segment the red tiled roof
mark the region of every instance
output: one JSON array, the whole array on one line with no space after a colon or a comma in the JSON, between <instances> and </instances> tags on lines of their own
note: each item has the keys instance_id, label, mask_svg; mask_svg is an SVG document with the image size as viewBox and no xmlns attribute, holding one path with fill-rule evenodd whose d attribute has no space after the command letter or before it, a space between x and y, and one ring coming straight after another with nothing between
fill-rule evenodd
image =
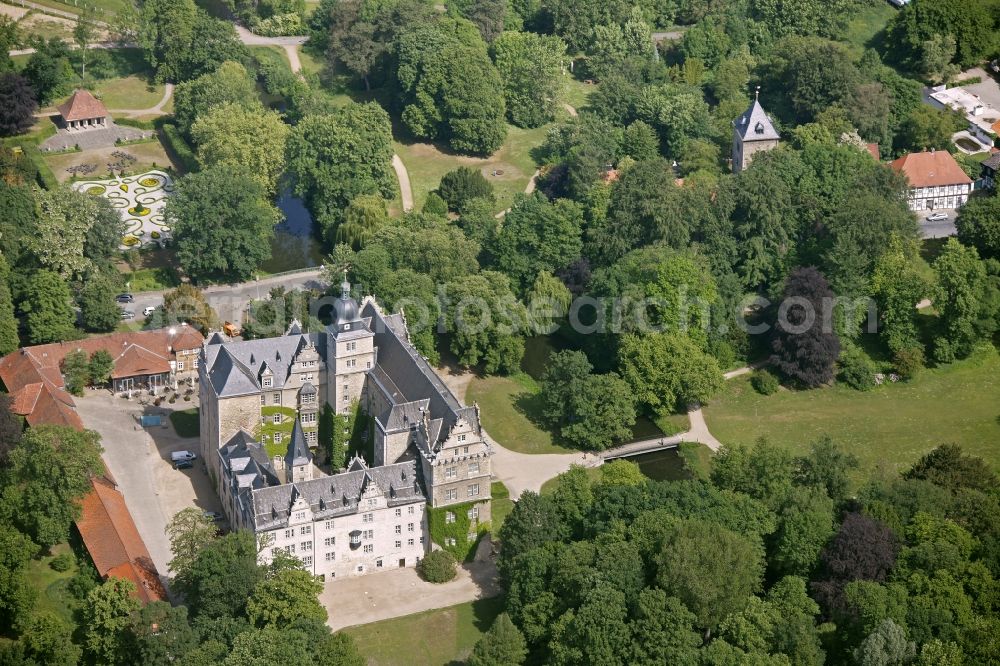
<instances>
[{"instance_id":1,"label":"red tiled roof","mask_svg":"<svg viewBox=\"0 0 1000 666\"><path fill-rule=\"evenodd\" d=\"M96 118L102 118L109 115L106 107L87 90L77 89L73 94L65 103L57 107L64 120L70 121L91 119Z\"/></svg>"},{"instance_id":2,"label":"red tiled roof","mask_svg":"<svg viewBox=\"0 0 1000 666\"><path fill-rule=\"evenodd\" d=\"M972 184L971 180L947 151L929 151L931 152L910 153L898 159L891 163L892 168L896 171L904 174L912 187L925 187L964 184Z\"/></svg>"},{"instance_id":3,"label":"red tiled roof","mask_svg":"<svg viewBox=\"0 0 1000 666\"><path fill-rule=\"evenodd\" d=\"M124 498L109 480L102 478L91 478L92 491L81 500L81 516L75 523L98 571L103 577L112 576L129 579L136 585L136 596L145 603L157 600L166 600L166 593L158 577L155 567L125 503Z\"/></svg>"},{"instance_id":4,"label":"red tiled roof","mask_svg":"<svg viewBox=\"0 0 1000 666\"><path fill-rule=\"evenodd\" d=\"M869 152L876 161L880 161L880 151L878 143L867 143L866 146L867 151Z\"/></svg>"},{"instance_id":5,"label":"red tiled roof","mask_svg":"<svg viewBox=\"0 0 1000 666\"><path fill-rule=\"evenodd\" d=\"M170 365L166 358L137 345L130 345L115 361L111 377L117 379L127 377L166 373L170 373Z\"/></svg>"}]
</instances>

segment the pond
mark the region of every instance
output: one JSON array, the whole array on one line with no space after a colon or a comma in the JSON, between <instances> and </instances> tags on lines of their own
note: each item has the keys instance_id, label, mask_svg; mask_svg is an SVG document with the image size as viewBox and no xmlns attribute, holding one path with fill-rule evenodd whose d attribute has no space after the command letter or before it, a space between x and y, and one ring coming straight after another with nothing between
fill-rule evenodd
<instances>
[{"instance_id":1,"label":"pond","mask_svg":"<svg viewBox=\"0 0 1000 666\"><path fill-rule=\"evenodd\" d=\"M973 152L979 152L983 150L983 146L982 146L976 142L964 137L959 137L955 142L958 146L968 151Z\"/></svg>"},{"instance_id":2,"label":"pond","mask_svg":"<svg viewBox=\"0 0 1000 666\"><path fill-rule=\"evenodd\" d=\"M636 463L644 475L651 479L659 481L669 481L684 480L692 478L690 473L685 469L684 462L677 449L665 449L628 457L622 459Z\"/></svg>"},{"instance_id":3,"label":"pond","mask_svg":"<svg viewBox=\"0 0 1000 666\"><path fill-rule=\"evenodd\" d=\"M321 245L314 233L314 223L310 213L301 199L293 195L290 188L285 188L275 204L284 214L285 220L275 228L275 233L271 244L272 250L272 257L260 267L268 273L277 273L302 268L318 266L323 263L324 256L321 250Z\"/></svg>"}]
</instances>

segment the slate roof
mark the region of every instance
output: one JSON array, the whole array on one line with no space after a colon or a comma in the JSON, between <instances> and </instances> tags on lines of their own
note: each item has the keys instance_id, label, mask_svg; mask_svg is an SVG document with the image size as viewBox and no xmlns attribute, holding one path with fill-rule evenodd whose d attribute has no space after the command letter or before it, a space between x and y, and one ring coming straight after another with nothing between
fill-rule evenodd
<instances>
[{"instance_id":1,"label":"slate roof","mask_svg":"<svg viewBox=\"0 0 1000 666\"><path fill-rule=\"evenodd\" d=\"M265 366L272 372L272 388L282 388L288 379L291 365L298 351L309 343L315 344L319 352L321 335L294 333L285 336L243 341L233 341L220 344L211 342L202 349L210 381L219 397L227 397L257 393L261 388L259 377Z\"/></svg>"},{"instance_id":2,"label":"slate roof","mask_svg":"<svg viewBox=\"0 0 1000 666\"><path fill-rule=\"evenodd\" d=\"M760 104L756 98L747 111L734 121L734 126L740 138L745 141L779 140L780 136Z\"/></svg>"},{"instance_id":3,"label":"slate roof","mask_svg":"<svg viewBox=\"0 0 1000 666\"><path fill-rule=\"evenodd\" d=\"M892 162L891 167L896 171L905 174L912 188L942 186L962 184L969 184L973 182L957 163L952 155L945 150L914 153L910 153Z\"/></svg>"},{"instance_id":4,"label":"slate roof","mask_svg":"<svg viewBox=\"0 0 1000 666\"><path fill-rule=\"evenodd\" d=\"M78 89L73 94L65 103L57 107L64 120L71 121L107 117L109 114L105 106L88 91L83 89Z\"/></svg>"},{"instance_id":5,"label":"slate roof","mask_svg":"<svg viewBox=\"0 0 1000 666\"><path fill-rule=\"evenodd\" d=\"M988 158L982 162L982 166L986 167L993 170L995 172L1000 171L1000 152L994 153Z\"/></svg>"},{"instance_id":6,"label":"slate roof","mask_svg":"<svg viewBox=\"0 0 1000 666\"><path fill-rule=\"evenodd\" d=\"M400 314L383 315L372 299L366 299L362 309L362 315L370 318L377 352L375 378L381 380L388 378L392 383L390 396L395 403L394 407L378 417L380 422L388 431L390 423L397 424L405 417L419 416L419 407L424 406L431 420L442 419L444 427L449 428L459 419L469 421L477 431L479 424L475 408L462 405L429 364L409 342L406 335L405 321Z\"/></svg>"},{"instance_id":7,"label":"slate roof","mask_svg":"<svg viewBox=\"0 0 1000 666\"><path fill-rule=\"evenodd\" d=\"M412 460L385 466L359 469L296 483L274 486L252 490L253 522L257 530L271 530L287 524L290 507L297 497L301 497L310 505L314 520L322 520L357 513L361 494L366 485L374 483L385 497L389 506L396 506L426 501L426 497L416 462Z\"/></svg>"},{"instance_id":8,"label":"slate roof","mask_svg":"<svg viewBox=\"0 0 1000 666\"><path fill-rule=\"evenodd\" d=\"M285 458L285 463L286 469L295 466L307 465L311 463L312 457L305 439L302 429L300 419L296 418L294 424Z\"/></svg>"}]
</instances>

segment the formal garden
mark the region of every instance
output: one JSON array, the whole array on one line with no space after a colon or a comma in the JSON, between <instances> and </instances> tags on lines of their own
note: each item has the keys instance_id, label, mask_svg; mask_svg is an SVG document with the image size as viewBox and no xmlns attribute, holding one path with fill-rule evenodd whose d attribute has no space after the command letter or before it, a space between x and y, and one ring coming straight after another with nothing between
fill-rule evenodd
<instances>
[{"instance_id":1,"label":"formal garden","mask_svg":"<svg viewBox=\"0 0 1000 666\"><path fill-rule=\"evenodd\" d=\"M164 208L167 200L174 190L172 177L162 171L150 171L134 176L124 176L103 180L81 180L72 185L73 189L87 194L107 198L126 223L126 233L122 240L121 249L128 249L133 247L163 245L171 238L171 230L164 217Z\"/></svg>"}]
</instances>

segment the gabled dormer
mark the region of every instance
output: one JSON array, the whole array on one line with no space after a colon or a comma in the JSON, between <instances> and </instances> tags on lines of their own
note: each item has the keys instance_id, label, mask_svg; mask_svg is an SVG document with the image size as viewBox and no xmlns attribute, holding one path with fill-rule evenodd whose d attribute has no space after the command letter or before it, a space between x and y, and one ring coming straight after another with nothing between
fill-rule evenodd
<instances>
[{"instance_id":1,"label":"gabled dormer","mask_svg":"<svg viewBox=\"0 0 1000 666\"><path fill-rule=\"evenodd\" d=\"M274 374L272 371L270 366L267 361L263 361L258 372L258 380L262 388L274 388Z\"/></svg>"}]
</instances>

